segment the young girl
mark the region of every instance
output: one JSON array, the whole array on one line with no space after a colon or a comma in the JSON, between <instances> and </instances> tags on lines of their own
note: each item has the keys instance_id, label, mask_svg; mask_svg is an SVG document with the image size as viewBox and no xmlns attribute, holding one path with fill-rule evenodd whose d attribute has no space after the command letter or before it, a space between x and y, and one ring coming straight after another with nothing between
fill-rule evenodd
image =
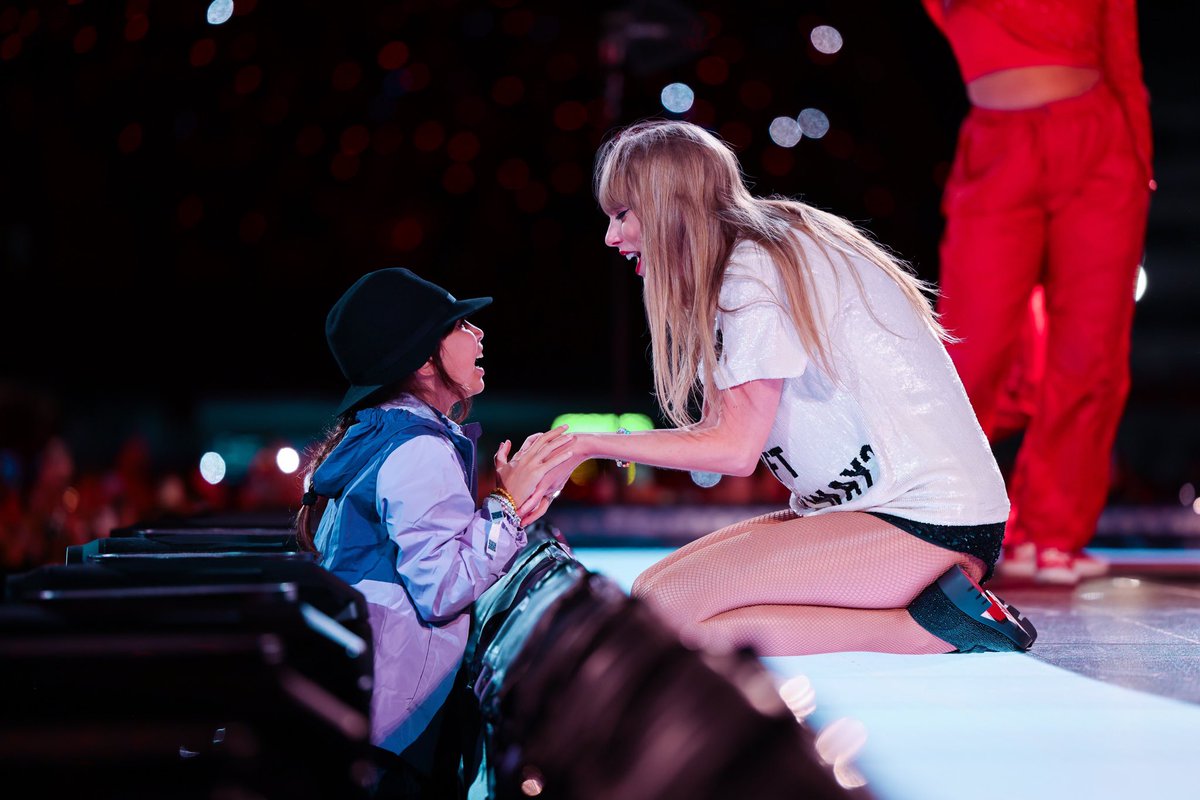
<instances>
[{"instance_id":1,"label":"young girl","mask_svg":"<svg viewBox=\"0 0 1200 800\"><path fill-rule=\"evenodd\" d=\"M492 298L457 300L443 289L404 269L390 268L363 275L334 305L326 320L327 343L350 386L339 409L338 424L312 457L297 526L301 544L319 553L321 564L367 597L374 640L374 685L371 706L372 744L399 759L380 754L386 768L376 796L430 796L454 778L441 771L434 776L434 755L445 704L464 654L471 604L507 570L526 539L522 526L543 515L549 503L547 471L569 458L571 438L563 427L530 439L510 460L510 441L503 442L494 457L497 489L477 507L474 464L478 426L459 427L469 409L469 399L483 391L483 331L465 318L490 303Z\"/></svg>"},{"instance_id":2,"label":"young girl","mask_svg":"<svg viewBox=\"0 0 1200 800\"><path fill-rule=\"evenodd\" d=\"M731 149L701 127L681 121L646 121L619 132L600 151L595 179L598 198L610 221L605 239L643 276L658 402L677 429L620 434L576 434L572 458L557 471L556 486L585 458L601 457L671 468L748 475L761 459L791 491L790 509L734 525L683 547L638 577L632 592L657 608L692 643L723 648L749 644L765 656L855 650L907 653L1026 649L1035 638L1032 625L976 583L988 575L998 555L1008 509L1003 480L941 341L944 337L916 278L848 222L799 202L751 197ZM698 423L689 411L693 401L702 404Z\"/></svg>"}]
</instances>

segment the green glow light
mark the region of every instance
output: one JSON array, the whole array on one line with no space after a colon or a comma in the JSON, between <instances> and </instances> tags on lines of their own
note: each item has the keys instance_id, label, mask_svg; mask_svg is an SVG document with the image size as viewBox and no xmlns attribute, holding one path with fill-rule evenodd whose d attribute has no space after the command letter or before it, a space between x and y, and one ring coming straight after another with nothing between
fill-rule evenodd
<instances>
[{"instance_id":1,"label":"green glow light","mask_svg":"<svg viewBox=\"0 0 1200 800\"><path fill-rule=\"evenodd\" d=\"M568 413L557 416L552 423L551 429L563 424L568 424L570 432L585 433L608 433L615 432L622 427L630 431L654 430L654 423L646 414L634 413L615 414L611 413Z\"/></svg>"}]
</instances>

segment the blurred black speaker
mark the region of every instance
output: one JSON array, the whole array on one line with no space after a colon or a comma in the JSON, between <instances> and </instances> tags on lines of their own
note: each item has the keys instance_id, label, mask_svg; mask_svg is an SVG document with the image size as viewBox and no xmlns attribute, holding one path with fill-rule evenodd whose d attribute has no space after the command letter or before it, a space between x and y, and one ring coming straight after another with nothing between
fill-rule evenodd
<instances>
[{"instance_id":1,"label":"blurred black speaker","mask_svg":"<svg viewBox=\"0 0 1200 800\"><path fill-rule=\"evenodd\" d=\"M365 797L363 782L370 773L365 744L367 719L289 664L291 653L286 636L247 633L91 633L53 619L42 620L38 631L19 632L13 616L22 610L0 606L0 680L6 688L0 730L0 772L10 786L25 786L32 796L48 798L205 798L222 797L293 798Z\"/></svg>"},{"instance_id":2,"label":"blurred black speaker","mask_svg":"<svg viewBox=\"0 0 1200 800\"><path fill-rule=\"evenodd\" d=\"M481 637L465 667L482 715L481 771L490 796L503 800L533 796L579 800L724 800L735 797L841 800L870 798L865 788L845 789L815 751L815 736L785 705L770 673L750 650L721 655L689 650L647 606L627 596L613 581L585 569L554 544L534 542L506 578L477 607L475 634ZM489 626L490 613L503 615L501 623Z\"/></svg>"},{"instance_id":3,"label":"blurred black speaker","mask_svg":"<svg viewBox=\"0 0 1200 800\"><path fill-rule=\"evenodd\" d=\"M68 623L98 634L102 632L151 634L247 632L287 636L291 663L360 713L367 714L371 692L373 646L366 601L360 593L314 562L308 553L232 557L185 554L174 555L130 553L98 563L50 565L9 577L4 590L10 602L39 604Z\"/></svg>"},{"instance_id":4,"label":"blurred black speaker","mask_svg":"<svg viewBox=\"0 0 1200 800\"><path fill-rule=\"evenodd\" d=\"M95 562L44 567L9 577L0 609L0 684L6 691L0 723L0 775L36 788L39 797L76 797L83 786L88 797L236 797L289 798L364 797L370 774L368 739L373 650L364 597L302 554L247 555L133 552Z\"/></svg>"},{"instance_id":5,"label":"blurred black speaker","mask_svg":"<svg viewBox=\"0 0 1200 800\"><path fill-rule=\"evenodd\" d=\"M66 548L66 564L105 560L127 554L219 553L229 555L294 553L300 551L295 533L288 520L222 518L193 520L186 519L139 524L113 529L109 535L81 545L71 545Z\"/></svg>"}]
</instances>

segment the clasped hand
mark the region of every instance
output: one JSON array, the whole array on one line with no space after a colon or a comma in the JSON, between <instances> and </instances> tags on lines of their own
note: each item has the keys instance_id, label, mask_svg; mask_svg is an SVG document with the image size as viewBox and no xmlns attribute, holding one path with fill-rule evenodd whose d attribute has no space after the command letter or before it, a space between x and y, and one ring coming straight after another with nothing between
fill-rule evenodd
<instances>
[{"instance_id":1,"label":"clasped hand","mask_svg":"<svg viewBox=\"0 0 1200 800\"><path fill-rule=\"evenodd\" d=\"M545 513L561 485L554 483L561 473L556 469L572 459L571 446L574 436L566 433L568 426L562 425L549 431L530 435L510 459L511 440L502 441L495 454L494 461L497 485L509 492L516 501L518 514L526 525L538 519Z\"/></svg>"}]
</instances>

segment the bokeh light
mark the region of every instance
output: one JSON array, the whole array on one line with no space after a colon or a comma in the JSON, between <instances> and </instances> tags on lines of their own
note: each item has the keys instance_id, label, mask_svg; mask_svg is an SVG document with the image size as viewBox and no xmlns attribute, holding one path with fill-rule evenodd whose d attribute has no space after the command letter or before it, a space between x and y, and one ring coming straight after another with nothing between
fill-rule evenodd
<instances>
[{"instance_id":1,"label":"bokeh light","mask_svg":"<svg viewBox=\"0 0 1200 800\"><path fill-rule=\"evenodd\" d=\"M827 116L819 110L814 108L807 108L802 111L797 118L798 124L804 136L815 139L819 139L826 135L831 127Z\"/></svg>"},{"instance_id":2,"label":"bokeh light","mask_svg":"<svg viewBox=\"0 0 1200 800\"><path fill-rule=\"evenodd\" d=\"M19 34L14 33L7 36L0 43L0 60L8 61L16 58L21 52L23 40Z\"/></svg>"},{"instance_id":3,"label":"bokeh light","mask_svg":"<svg viewBox=\"0 0 1200 800\"><path fill-rule=\"evenodd\" d=\"M299 453L293 448L289 446L279 448L276 454L276 463L281 472L285 474L292 474L298 469L300 461Z\"/></svg>"},{"instance_id":4,"label":"bokeh light","mask_svg":"<svg viewBox=\"0 0 1200 800\"><path fill-rule=\"evenodd\" d=\"M452 160L460 162L469 162L479 154L481 147L481 143L476 135L468 131L464 131L454 134L447 143L447 152Z\"/></svg>"},{"instance_id":5,"label":"bokeh light","mask_svg":"<svg viewBox=\"0 0 1200 800\"><path fill-rule=\"evenodd\" d=\"M523 769L522 774L521 790L524 795L532 797L540 795L544 788L544 778L536 768L527 766Z\"/></svg>"},{"instance_id":6,"label":"bokeh light","mask_svg":"<svg viewBox=\"0 0 1200 800\"><path fill-rule=\"evenodd\" d=\"M143 130L141 125L136 122L131 122L122 129L119 134L117 140L118 148L120 152L127 155L131 154L140 148L143 138Z\"/></svg>"},{"instance_id":7,"label":"bokeh light","mask_svg":"<svg viewBox=\"0 0 1200 800\"><path fill-rule=\"evenodd\" d=\"M265 216L261 211L253 210L244 214L239 224L239 236L245 244L256 244L263 238L267 228L267 221Z\"/></svg>"},{"instance_id":8,"label":"bokeh light","mask_svg":"<svg viewBox=\"0 0 1200 800\"><path fill-rule=\"evenodd\" d=\"M194 227L203 219L204 213L204 205L202 199L198 196L194 194L190 194L182 199L178 207L177 214L177 218L180 226L186 229Z\"/></svg>"},{"instance_id":9,"label":"bokeh light","mask_svg":"<svg viewBox=\"0 0 1200 800\"><path fill-rule=\"evenodd\" d=\"M407 61L409 56L409 49L406 43L402 41L392 41L381 48L376 59L382 69L393 70L401 68Z\"/></svg>"},{"instance_id":10,"label":"bokeh light","mask_svg":"<svg viewBox=\"0 0 1200 800\"><path fill-rule=\"evenodd\" d=\"M575 412L562 414L554 418L549 427L554 428L566 424L572 433L615 432L622 427L630 431L638 431L653 430L655 426L651 418L644 414L630 412L621 414L601 413L582 413Z\"/></svg>"},{"instance_id":11,"label":"bokeh light","mask_svg":"<svg viewBox=\"0 0 1200 800\"><path fill-rule=\"evenodd\" d=\"M821 730L815 741L815 748L820 758L827 764L835 765L854 758L864 745L868 737L866 726L860 720L844 717L833 721Z\"/></svg>"},{"instance_id":12,"label":"bokeh light","mask_svg":"<svg viewBox=\"0 0 1200 800\"><path fill-rule=\"evenodd\" d=\"M418 220L411 218L407 218L397 221L390 229L390 243L394 249L407 252L416 249L424 239L424 228Z\"/></svg>"},{"instance_id":13,"label":"bokeh light","mask_svg":"<svg viewBox=\"0 0 1200 800\"><path fill-rule=\"evenodd\" d=\"M843 788L850 789L856 789L866 785L866 779L851 761L839 761L834 766L833 770L835 779Z\"/></svg>"},{"instance_id":14,"label":"bokeh light","mask_svg":"<svg viewBox=\"0 0 1200 800\"><path fill-rule=\"evenodd\" d=\"M800 124L797 120L790 117L776 117L769 126L769 135L773 142L780 146L790 148L795 146L800 140L803 134Z\"/></svg>"},{"instance_id":15,"label":"bokeh light","mask_svg":"<svg viewBox=\"0 0 1200 800\"><path fill-rule=\"evenodd\" d=\"M207 483L215 485L221 482L224 478L226 474L226 463L223 457L218 453L213 451L209 451L202 455L199 466L201 476Z\"/></svg>"},{"instance_id":16,"label":"bokeh light","mask_svg":"<svg viewBox=\"0 0 1200 800\"><path fill-rule=\"evenodd\" d=\"M147 16L142 13L132 13L127 20L125 31L125 36L126 40L132 42L139 41L145 37L149 29L149 21Z\"/></svg>"},{"instance_id":17,"label":"bokeh light","mask_svg":"<svg viewBox=\"0 0 1200 800\"><path fill-rule=\"evenodd\" d=\"M1146 293L1148 281L1148 277L1144 266L1139 265L1136 279L1134 296L1135 302L1140 301Z\"/></svg>"},{"instance_id":18,"label":"bokeh light","mask_svg":"<svg viewBox=\"0 0 1200 800\"><path fill-rule=\"evenodd\" d=\"M81 54L89 52L94 46L97 40L97 32L95 27L89 25L80 29L73 40L73 47L76 53Z\"/></svg>"},{"instance_id":19,"label":"bokeh light","mask_svg":"<svg viewBox=\"0 0 1200 800\"><path fill-rule=\"evenodd\" d=\"M214 40L210 38L204 38L197 41L192 45L189 56L190 63L195 67L202 67L208 65L212 61L216 54L216 44Z\"/></svg>"},{"instance_id":20,"label":"bokeh light","mask_svg":"<svg viewBox=\"0 0 1200 800\"><path fill-rule=\"evenodd\" d=\"M830 54L838 53L843 44L843 38L838 30L828 25L821 25L814 28L810 35L810 40L815 48L821 53Z\"/></svg>"},{"instance_id":21,"label":"bokeh light","mask_svg":"<svg viewBox=\"0 0 1200 800\"><path fill-rule=\"evenodd\" d=\"M810 679L803 675L797 675L787 680L780 686L779 691L781 697L798 721L803 721L816 710L816 693Z\"/></svg>"},{"instance_id":22,"label":"bokeh light","mask_svg":"<svg viewBox=\"0 0 1200 800\"><path fill-rule=\"evenodd\" d=\"M234 82L234 91L240 95L245 95L254 92L261 84L263 73L260 67L252 64L242 68L237 72Z\"/></svg>"},{"instance_id":23,"label":"bokeh light","mask_svg":"<svg viewBox=\"0 0 1200 800\"><path fill-rule=\"evenodd\" d=\"M366 149L370 142L371 135L367 127L363 125L353 125L343 131L339 141L341 151L348 155L358 155Z\"/></svg>"},{"instance_id":24,"label":"bokeh light","mask_svg":"<svg viewBox=\"0 0 1200 800\"><path fill-rule=\"evenodd\" d=\"M209 24L216 25L222 24L230 19L233 14L234 6L232 0L213 0L208 7L206 17Z\"/></svg>"},{"instance_id":25,"label":"bokeh light","mask_svg":"<svg viewBox=\"0 0 1200 800\"><path fill-rule=\"evenodd\" d=\"M693 89L683 83L672 83L663 88L661 95L661 102L665 109L673 113L684 113L692 107L695 98Z\"/></svg>"}]
</instances>

